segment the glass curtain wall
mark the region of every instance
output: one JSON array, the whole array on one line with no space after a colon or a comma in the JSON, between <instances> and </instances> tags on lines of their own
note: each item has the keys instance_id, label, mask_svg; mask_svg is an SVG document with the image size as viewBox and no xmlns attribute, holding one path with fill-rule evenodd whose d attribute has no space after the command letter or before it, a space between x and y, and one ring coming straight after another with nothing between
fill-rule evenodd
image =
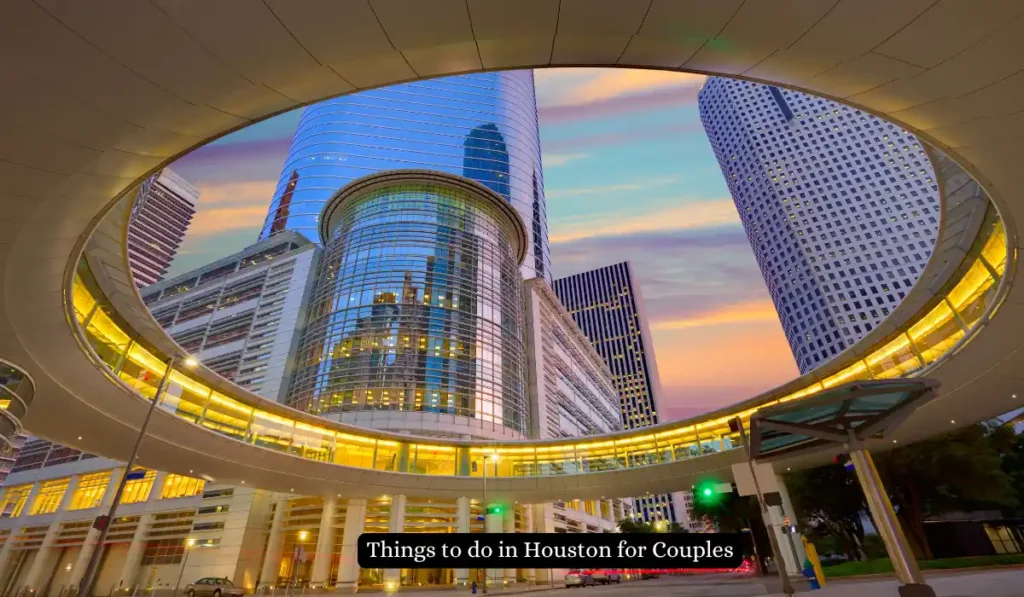
<instances>
[{"instance_id":1,"label":"glass curtain wall","mask_svg":"<svg viewBox=\"0 0 1024 597\"><path fill-rule=\"evenodd\" d=\"M428 169L459 175L481 183L505 198L521 215L527 227L529 239L527 255L521 267L523 279L541 276L550 281L550 263L535 91L532 71L508 71L451 77L392 86L357 93L311 105L301 117L261 234L261 239L287 229L300 231L313 241L317 240L318 216L330 197L350 181L377 172L396 169Z\"/></svg>"},{"instance_id":2,"label":"glass curtain wall","mask_svg":"<svg viewBox=\"0 0 1024 597\"><path fill-rule=\"evenodd\" d=\"M482 199L465 190L431 182L417 182L415 174L405 182L399 182L345 198L346 190L326 208L334 211L324 237L325 251L320 263L291 393L292 406L322 416L355 411L414 411L450 415L445 423L474 427L508 428L524 433L527 423L521 282L516 266L521 233L511 220L511 210L503 214L494 204L501 198Z\"/></svg>"}]
</instances>

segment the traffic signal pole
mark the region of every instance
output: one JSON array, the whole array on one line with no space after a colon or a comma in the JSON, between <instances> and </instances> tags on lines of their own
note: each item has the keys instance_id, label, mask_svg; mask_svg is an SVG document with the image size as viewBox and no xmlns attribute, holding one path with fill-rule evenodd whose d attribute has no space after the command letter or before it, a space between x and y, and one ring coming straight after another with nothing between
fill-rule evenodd
<instances>
[{"instance_id":1,"label":"traffic signal pole","mask_svg":"<svg viewBox=\"0 0 1024 597\"><path fill-rule=\"evenodd\" d=\"M787 596L792 597L795 593L788 576L778 543L773 530L769 522L769 512L767 504L762 493L758 482L754 464L748 444L746 433L741 420L737 417L730 421L731 430L738 431L749 468L754 482L755 490L762 514L762 522L765 527L768 536L776 566L781 583L782 592Z\"/></svg>"}]
</instances>

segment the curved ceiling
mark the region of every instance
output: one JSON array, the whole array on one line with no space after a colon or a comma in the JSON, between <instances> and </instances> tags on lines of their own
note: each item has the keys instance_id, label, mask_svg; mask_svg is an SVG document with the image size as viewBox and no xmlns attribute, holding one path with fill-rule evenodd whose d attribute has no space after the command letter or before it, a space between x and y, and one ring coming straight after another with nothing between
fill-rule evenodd
<instances>
[{"instance_id":1,"label":"curved ceiling","mask_svg":"<svg viewBox=\"0 0 1024 597\"><path fill-rule=\"evenodd\" d=\"M71 332L64 305L77 248L118 194L157 168L199 144L276 113L331 96L412 79L481 70L582 65L643 67L723 74L779 84L833 98L893 120L945 151L982 183L1001 212L1016 251L1014 224L1024 206L1024 110L1024 4L1014 0L961 1L801 0L372 0L368 2L201 0L112 0L100 4L53 0L11 0L0 4L0 123L0 266L3 270L0 325L0 356L25 369L36 382L36 397L25 426L43 435L112 457L127 456L147 405L127 399L85 359ZM1024 377L1024 292L1014 285L991 324L934 375L944 385L939 399L912 419L906 439L1010 410ZM176 444L186 422L158 418L141 462L174 459L180 472L211 454L237 451L218 436L185 447ZM285 455L268 455L239 469L239 460L209 471L211 476L253 475L284 465ZM321 486L297 482L327 479L338 472L296 470L297 489L320 494ZM393 482L371 471L339 481L337 487Z\"/></svg>"}]
</instances>

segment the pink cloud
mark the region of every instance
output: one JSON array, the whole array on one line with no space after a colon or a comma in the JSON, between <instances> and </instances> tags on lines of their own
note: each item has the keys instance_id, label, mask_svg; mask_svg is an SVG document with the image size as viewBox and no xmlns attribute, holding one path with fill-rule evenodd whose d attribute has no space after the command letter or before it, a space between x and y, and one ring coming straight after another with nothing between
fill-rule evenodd
<instances>
[{"instance_id":1,"label":"pink cloud","mask_svg":"<svg viewBox=\"0 0 1024 597\"><path fill-rule=\"evenodd\" d=\"M567 243L597 237L633 235L644 233L678 231L723 226L737 223L737 216L734 204L731 199L706 200L686 203L685 198L679 198L681 206L634 214L612 213L599 214L595 218L586 214L572 218L563 218L556 230L549 233L550 244Z\"/></svg>"},{"instance_id":2,"label":"pink cloud","mask_svg":"<svg viewBox=\"0 0 1024 597\"><path fill-rule=\"evenodd\" d=\"M705 78L701 75L663 71L635 69L544 69L535 71L538 89L538 115L542 123L574 121L607 116L620 113L663 108L696 101L697 93Z\"/></svg>"}]
</instances>

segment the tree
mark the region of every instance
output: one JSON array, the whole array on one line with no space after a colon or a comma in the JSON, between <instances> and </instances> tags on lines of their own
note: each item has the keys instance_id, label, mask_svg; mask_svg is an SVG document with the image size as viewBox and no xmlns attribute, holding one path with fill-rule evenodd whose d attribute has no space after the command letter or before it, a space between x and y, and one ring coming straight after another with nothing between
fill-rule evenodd
<instances>
[{"instance_id":1,"label":"tree","mask_svg":"<svg viewBox=\"0 0 1024 597\"><path fill-rule=\"evenodd\" d=\"M1003 509L1016 507L1018 503L1012 477L1004 469L1004 455L1013 450L1013 445L1005 428L978 424L946 435L905 446L877 456L876 462L901 524L919 555L927 560L933 556L924 531L923 520L927 517L951 512L993 508Z\"/></svg>"},{"instance_id":2,"label":"tree","mask_svg":"<svg viewBox=\"0 0 1024 597\"><path fill-rule=\"evenodd\" d=\"M799 519L812 535L834 538L842 547L842 551L851 559L864 559L863 545L864 531L862 516L866 510L866 504L855 474L846 470L842 464L830 464L825 466L787 474L785 478L785 483Z\"/></svg>"},{"instance_id":3,"label":"tree","mask_svg":"<svg viewBox=\"0 0 1024 597\"><path fill-rule=\"evenodd\" d=\"M658 532L677 533L688 533L688 529L677 523L661 524L657 523L653 524L639 519L625 518L618 523L619 531L625 533L654 533Z\"/></svg>"},{"instance_id":4,"label":"tree","mask_svg":"<svg viewBox=\"0 0 1024 597\"><path fill-rule=\"evenodd\" d=\"M761 520L759 505L753 496L741 497L735 493L723 494L718 503L710 504L697 500L692 505L691 516L698 519L703 518L711 520L721 532L740 532Z\"/></svg>"}]
</instances>

